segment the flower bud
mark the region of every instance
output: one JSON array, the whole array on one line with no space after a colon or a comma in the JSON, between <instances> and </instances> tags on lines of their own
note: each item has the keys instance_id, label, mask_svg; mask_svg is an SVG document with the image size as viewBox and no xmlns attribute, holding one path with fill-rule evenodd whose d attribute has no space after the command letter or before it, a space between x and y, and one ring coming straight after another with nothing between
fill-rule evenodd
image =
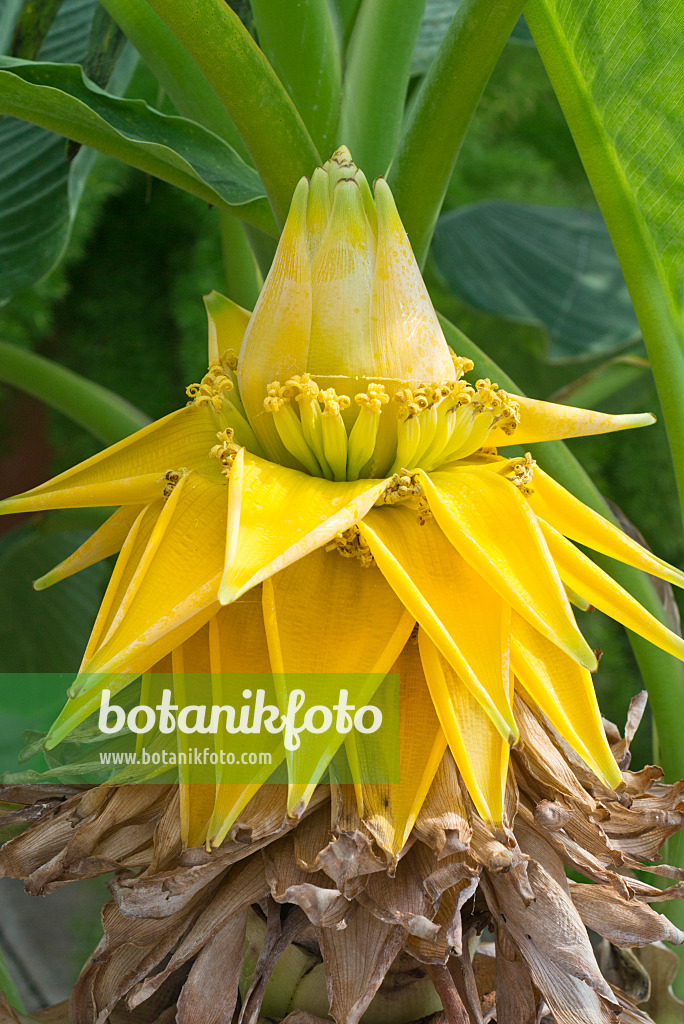
<instances>
[{"instance_id":1,"label":"flower bud","mask_svg":"<svg viewBox=\"0 0 684 1024\"><path fill-rule=\"evenodd\" d=\"M309 373L323 390L334 386L337 393L353 396L373 382L382 382L390 396L402 385L428 380L446 380L453 376L452 359L388 186L381 178L375 184L375 199L362 172L356 168L346 147L341 147L324 167L316 169L310 183L303 178L295 190L289 215L270 271L243 339L238 368L239 391L249 420L268 454L279 462L296 466L264 404L267 389L275 380L284 386L290 378ZM343 416L350 430L360 407L351 401Z\"/></svg>"}]
</instances>

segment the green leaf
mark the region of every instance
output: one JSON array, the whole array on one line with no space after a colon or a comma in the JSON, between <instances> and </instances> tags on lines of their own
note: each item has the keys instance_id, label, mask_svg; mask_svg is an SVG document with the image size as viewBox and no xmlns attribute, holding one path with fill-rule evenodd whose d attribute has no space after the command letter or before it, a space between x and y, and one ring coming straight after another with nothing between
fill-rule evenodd
<instances>
[{"instance_id":1,"label":"green leaf","mask_svg":"<svg viewBox=\"0 0 684 1024\"><path fill-rule=\"evenodd\" d=\"M44 532L39 526L18 532L17 539L3 550L0 559L0 672L74 672L78 669L104 588L108 573L107 563L100 563L40 593L32 590L32 581L63 560L87 538L88 534L82 531L66 530L55 533Z\"/></svg>"},{"instance_id":2,"label":"green leaf","mask_svg":"<svg viewBox=\"0 0 684 1024\"><path fill-rule=\"evenodd\" d=\"M510 42L520 45L527 46L534 48L535 43L523 14L519 19L511 34Z\"/></svg>"},{"instance_id":3,"label":"green leaf","mask_svg":"<svg viewBox=\"0 0 684 1024\"><path fill-rule=\"evenodd\" d=\"M346 47L352 32L362 0L332 0L340 24L341 34Z\"/></svg>"},{"instance_id":4,"label":"green leaf","mask_svg":"<svg viewBox=\"0 0 684 1024\"><path fill-rule=\"evenodd\" d=\"M87 52L82 65L84 75L102 88L107 87L126 45L126 37L104 8L98 5L93 17ZM81 145L68 140L66 150L67 161L72 161L81 149ZM133 59L137 62L134 54L128 53ZM114 92L120 91L114 88Z\"/></svg>"},{"instance_id":5,"label":"green leaf","mask_svg":"<svg viewBox=\"0 0 684 1024\"><path fill-rule=\"evenodd\" d=\"M225 139L243 158L247 158L247 152L229 116L218 97L192 59L170 30L145 0L101 0L102 4L135 47L143 60L182 116L198 122Z\"/></svg>"},{"instance_id":6,"label":"green leaf","mask_svg":"<svg viewBox=\"0 0 684 1024\"><path fill-rule=\"evenodd\" d=\"M523 9L524 0L499 0L495 5L489 0L461 0L440 47L424 79L403 131L390 171L389 182L393 190L399 211L419 263L424 262L435 226L463 139L486 84L502 50Z\"/></svg>"},{"instance_id":7,"label":"green leaf","mask_svg":"<svg viewBox=\"0 0 684 1024\"><path fill-rule=\"evenodd\" d=\"M124 399L105 388L43 357L15 346L0 342L0 381L18 387L68 416L103 442L112 444L144 426L150 419Z\"/></svg>"},{"instance_id":8,"label":"green leaf","mask_svg":"<svg viewBox=\"0 0 684 1024\"><path fill-rule=\"evenodd\" d=\"M3 158L0 162L0 303L5 302L13 292L30 285L51 271L64 255L82 191L94 161L93 153L82 153L70 164L65 160L65 141L32 125L4 117L0 122L0 148ZM45 59L60 61L79 61L86 56L93 13L96 8L95 0L65 0L54 21L41 51ZM4 46L15 29L16 12L8 2L0 16L0 36ZM124 87L123 75L117 86Z\"/></svg>"},{"instance_id":9,"label":"green leaf","mask_svg":"<svg viewBox=\"0 0 684 1024\"><path fill-rule=\"evenodd\" d=\"M252 0L251 5L260 46L297 108L320 154L325 159L335 147L335 136L339 111L342 72L340 47L332 10L327 0L302 0L294 4L286 0Z\"/></svg>"},{"instance_id":10,"label":"green leaf","mask_svg":"<svg viewBox=\"0 0 684 1024\"><path fill-rule=\"evenodd\" d=\"M449 289L463 300L490 313L544 326L549 338L548 357L555 361L608 355L626 346L640 331L611 240L599 211L548 207L505 202L485 202L462 207L443 215L437 223L432 249L433 260Z\"/></svg>"},{"instance_id":11,"label":"green leaf","mask_svg":"<svg viewBox=\"0 0 684 1024\"><path fill-rule=\"evenodd\" d=\"M684 331L681 300L683 279L684 223L680 212L684 190L684 91L682 87L681 43L684 32L684 14L681 5L659 0L636 4L628 0L589 0L581 4L570 4L563 0L530 0L525 10L526 19L562 107L615 246L648 351L664 415L683 509L684 505Z\"/></svg>"},{"instance_id":12,"label":"green leaf","mask_svg":"<svg viewBox=\"0 0 684 1024\"><path fill-rule=\"evenodd\" d=\"M280 224L284 223L294 189L301 177L312 173L320 158L299 113L263 54L231 8L222 0L149 0L150 4L187 51L211 85L231 117L261 177L276 217Z\"/></svg>"},{"instance_id":13,"label":"green leaf","mask_svg":"<svg viewBox=\"0 0 684 1024\"><path fill-rule=\"evenodd\" d=\"M339 140L350 148L355 161L370 180L386 173L395 151L400 134L413 56L426 0L364 0L357 17L347 52L340 117Z\"/></svg>"},{"instance_id":14,"label":"green leaf","mask_svg":"<svg viewBox=\"0 0 684 1024\"><path fill-rule=\"evenodd\" d=\"M75 141L104 152L221 207L239 207L239 215L261 227L273 226L258 175L222 139L191 121L154 110L141 100L122 99L105 92L83 77L80 66L18 61L0 57L0 112L23 118Z\"/></svg>"}]
</instances>

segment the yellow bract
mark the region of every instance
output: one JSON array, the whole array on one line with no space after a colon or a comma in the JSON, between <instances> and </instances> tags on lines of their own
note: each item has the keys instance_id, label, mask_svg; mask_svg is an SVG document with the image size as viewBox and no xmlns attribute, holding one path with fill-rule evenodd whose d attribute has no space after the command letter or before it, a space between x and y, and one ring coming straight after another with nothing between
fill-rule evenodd
<instances>
[{"instance_id":1,"label":"yellow bract","mask_svg":"<svg viewBox=\"0 0 684 1024\"><path fill-rule=\"evenodd\" d=\"M252 316L215 292L208 298L209 370L189 391L191 403L40 487L0 504L3 513L97 505L122 505L74 555L36 581L41 589L117 551L118 559L69 701L47 739L52 747L97 709L104 672L114 694L140 673L171 671L179 693L188 671L212 672L217 703L226 703L222 673L273 671L280 703L286 704L289 672L357 673L356 706L371 700L378 678L393 669L401 675L401 780L396 786L357 783L358 812L391 862L400 857L448 745L475 806L484 820L502 822L510 746L518 741L513 689L523 691L597 775L597 783L617 788L622 780L603 731L590 678L597 661L577 627L566 593L585 600L683 660L684 642L655 620L571 542L576 541L682 586L684 577L590 510L526 459L507 460L497 448L645 425L651 416L612 416L510 396L488 380L466 381L473 364L449 353L386 183L377 181L374 195L344 149L299 187L270 273ZM209 790L180 789L185 843L222 843L240 811L272 769L258 768L250 785L235 786L224 767ZM338 735L287 756L291 779L288 813L300 816L342 739ZM360 736L349 742L349 759L364 759ZM278 736L272 743L275 765L286 756Z\"/></svg>"}]
</instances>

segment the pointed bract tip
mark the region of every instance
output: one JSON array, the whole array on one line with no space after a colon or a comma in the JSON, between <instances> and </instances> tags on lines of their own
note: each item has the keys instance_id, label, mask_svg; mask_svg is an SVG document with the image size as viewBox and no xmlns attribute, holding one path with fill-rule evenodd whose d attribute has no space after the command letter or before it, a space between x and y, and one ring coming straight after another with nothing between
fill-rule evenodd
<instances>
[{"instance_id":1,"label":"pointed bract tip","mask_svg":"<svg viewBox=\"0 0 684 1024\"><path fill-rule=\"evenodd\" d=\"M385 231L400 231L403 236L404 230L391 189L384 178L377 178L374 185L375 202L377 213L379 226L384 227Z\"/></svg>"},{"instance_id":2,"label":"pointed bract tip","mask_svg":"<svg viewBox=\"0 0 684 1024\"><path fill-rule=\"evenodd\" d=\"M350 149L345 145L340 145L332 155L329 162L332 162L343 165L353 165L353 159Z\"/></svg>"},{"instance_id":3,"label":"pointed bract tip","mask_svg":"<svg viewBox=\"0 0 684 1024\"><path fill-rule=\"evenodd\" d=\"M310 186L309 181L306 177L302 177L298 183L294 191L285 227L285 231L289 227L305 228L306 222L306 214L307 200Z\"/></svg>"},{"instance_id":4,"label":"pointed bract tip","mask_svg":"<svg viewBox=\"0 0 684 1024\"><path fill-rule=\"evenodd\" d=\"M218 596L219 603L223 606L229 605L235 601L239 595L241 591L232 584L223 582L219 588Z\"/></svg>"}]
</instances>

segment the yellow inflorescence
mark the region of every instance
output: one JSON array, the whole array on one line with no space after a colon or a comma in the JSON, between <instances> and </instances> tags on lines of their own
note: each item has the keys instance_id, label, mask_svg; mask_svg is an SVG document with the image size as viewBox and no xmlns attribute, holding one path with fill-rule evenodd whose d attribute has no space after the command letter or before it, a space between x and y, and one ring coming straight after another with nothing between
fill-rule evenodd
<instances>
[{"instance_id":1,"label":"yellow inflorescence","mask_svg":"<svg viewBox=\"0 0 684 1024\"><path fill-rule=\"evenodd\" d=\"M210 456L219 460L222 465L222 473L225 477L229 476L232 465L239 450L239 446L234 441L234 432L230 427L217 433L217 437L219 444L215 445L210 451Z\"/></svg>"},{"instance_id":2,"label":"yellow inflorescence","mask_svg":"<svg viewBox=\"0 0 684 1024\"><path fill-rule=\"evenodd\" d=\"M405 469L402 469L393 475L389 482L387 487L378 503L390 505L412 498L423 498L423 490L415 474Z\"/></svg>"},{"instance_id":3,"label":"yellow inflorescence","mask_svg":"<svg viewBox=\"0 0 684 1024\"><path fill-rule=\"evenodd\" d=\"M361 535L357 525L335 535L333 541L325 547L327 552L336 551L345 558L357 558L360 562L362 567L368 567L374 564L374 558L367 543Z\"/></svg>"},{"instance_id":4,"label":"yellow inflorescence","mask_svg":"<svg viewBox=\"0 0 684 1024\"><path fill-rule=\"evenodd\" d=\"M221 411L225 400L225 394L233 390L235 385L226 372L229 366L224 366L222 360L216 360L211 363L207 372L199 384L195 383L190 385L186 388L186 394L197 404L210 403L216 411ZM234 353L225 353L226 356L234 356Z\"/></svg>"},{"instance_id":5,"label":"yellow inflorescence","mask_svg":"<svg viewBox=\"0 0 684 1024\"><path fill-rule=\"evenodd\" d=\"M383 383L368 383L367 391L353 396L358 411L349 432L344 414L351 406L350 398L330 388L322 390L309 373L292 377L283 386L277 380L268 385L264 408L273 415L278 434L289 452L312 474L339 481L391 475L405 468L432 470L467 457L482 449L491 430L497 427L508 435L513 433L520 419L518 402L488 379L479 379L474 386L461 378L473 365L470 359L454 357L454 379L441 382L422 381L415 385L404 383L393 392L392 403ZM385 464L376 447L382 417L391 417L391 429L397 434L393 454L387 446L386 430L382 437Z\"/></svg>"},{"instance_id":6,"label":"yellow inflorescence","mask_svg":"<svg viewBox=\"0 0 684 1024\"><path fill-rule=\"evenodd\" d=\"M534 492L534 488L529 485L532 483L534 470L537 464L528 451L523 457L514 458L505 463L500 472L519 488L524 495L529 495Z\"/></svg>"}]
</instances>

